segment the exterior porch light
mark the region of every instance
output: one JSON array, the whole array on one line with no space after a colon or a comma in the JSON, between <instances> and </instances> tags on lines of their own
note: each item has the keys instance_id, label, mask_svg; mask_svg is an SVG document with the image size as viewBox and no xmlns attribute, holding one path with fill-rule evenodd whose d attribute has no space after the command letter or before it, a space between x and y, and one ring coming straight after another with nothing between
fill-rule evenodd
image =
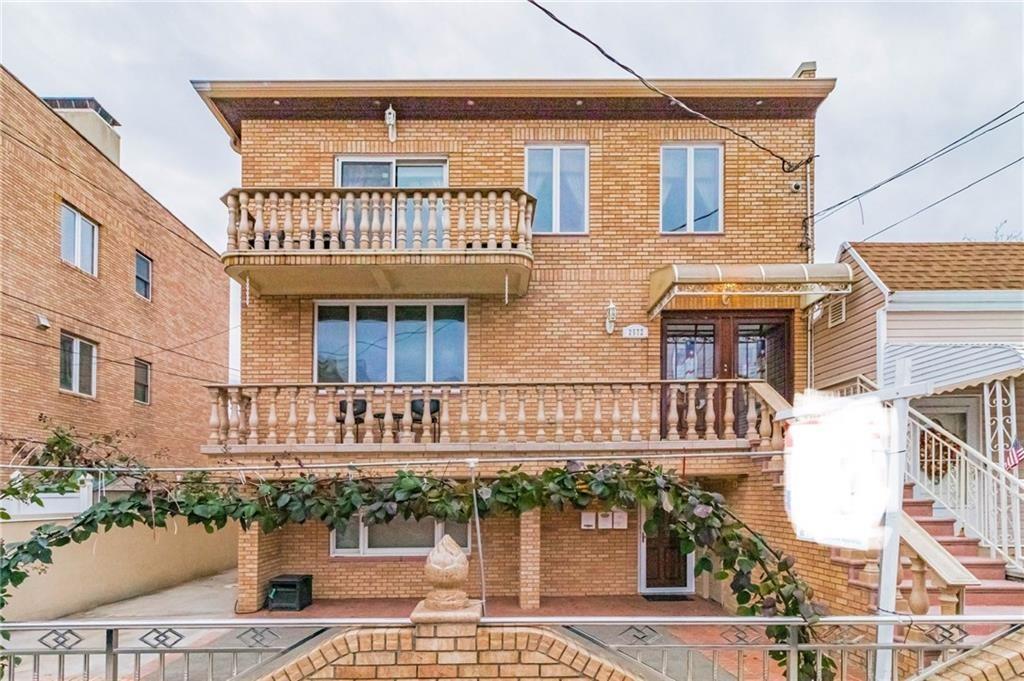
<instances>
[{"instance_id":1,"label":"exterior porch light","mask_svg":"<svg viewBox=\"0 0 1024 681\"><path fill-rule=\"evenodd\" d=\"M388 130L388 138L389 142L394 143L397 139L397 113L390 103L384 115L384 120Z\"/></svg>"},{"instance_id":2,"label":"exterior porch light","mask_svg":"<svg viewBox=\"0 0 1024 681\"><path fill-rule=\"evenodd\" d=\"M617 310L616 306L612 300L609 300L607 305L605 308L606 313L605 326L606 333L610 334L614 334L617 317Z\"/></svg>"}]
</instances>

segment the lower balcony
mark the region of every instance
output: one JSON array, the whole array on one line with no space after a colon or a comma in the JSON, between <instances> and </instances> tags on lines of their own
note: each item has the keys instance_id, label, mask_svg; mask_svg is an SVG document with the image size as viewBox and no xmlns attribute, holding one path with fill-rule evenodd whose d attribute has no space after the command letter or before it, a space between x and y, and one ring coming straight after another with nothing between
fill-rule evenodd
<instances>
[{"instance_id":1,"label":"lower balcony","mask_svg":"<svg viewBox=\"0 0 1024 681\"><path fill-rule=\"evenodd\" d=\"M417 384L254 384L210 386L210 433L202 452L212 455L259 456L318 454L421 453L502 456L578 453L629 455L687 450L779 451L783 445L781 427L772 417L789 404L765 382L748 380L697 380L689 381L655 381Z\"/></svg>"}]
</instances>

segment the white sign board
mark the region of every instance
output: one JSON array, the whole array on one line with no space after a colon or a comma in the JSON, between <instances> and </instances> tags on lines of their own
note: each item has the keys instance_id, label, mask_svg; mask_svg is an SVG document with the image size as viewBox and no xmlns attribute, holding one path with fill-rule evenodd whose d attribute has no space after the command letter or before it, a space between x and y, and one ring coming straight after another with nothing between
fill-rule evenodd
<instances>
[{"instance_id":1,"label":"white sign board","mask_svg":"<svg viewBox=\"0 0 1024 681\"><path fill-rule=\"evenodd\" d=\"M622 332L623 338L638 339L644 339L649 337L649 331L648 327L641 324L633 324L623 328Z\"/></svg>"}]
</instances>

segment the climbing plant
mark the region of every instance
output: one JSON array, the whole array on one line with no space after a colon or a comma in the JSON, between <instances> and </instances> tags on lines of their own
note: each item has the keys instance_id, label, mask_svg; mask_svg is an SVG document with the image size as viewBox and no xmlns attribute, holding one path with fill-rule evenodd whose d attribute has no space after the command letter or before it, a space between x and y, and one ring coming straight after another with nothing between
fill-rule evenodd
<instances>
[{"instance_id":1,"label":"climbing plant","mask_svg":"<svg viewBox=\"0 0 1024 681\"><path fill-rule=\"evenodd\" d=\"M501 514L519 515L534 509L660 508L664 513L648 513L644 530L653 534L661 521L671 526L683 555L702 550L695 563L695 574L711 572L716 580L727 580L741 615L797 616L812 624L825 610L813 600L813 589L796 574L792 557L778 553L727 508L723 497L668 469L638 460L624 463L554 466L535 474L516 467L475 482L402 470L386 477L362 475L358 469L332 473L301 469L262 476L226 471L196 471L178 475L157 471L121 451L115 438L84 441L67 429L55 428L45 443L23 458L24 473L13 477L0 489L0 508L5 500L41 504L40 493L77 491L85 475L91 475L105 488L118 483L119 494L102 494L100 500L65 524L45 524L35 529L27 540L4 544L0 561L0 610L6 605L11 590L24 582L32 571L53 562L53 548L82 542L98 532L138 524L161 529L178 518L213 532L233 521L268 533L291 523L322 522L333 528L360 514L366 524L386 523L397 517L468 522L474 514L474 497L480 518ZM799 678L832 680L835 672L834 660L808 651L798 655ZM790 627L768 626L767 635L780 644L790 644ZM811 641L811 627L796 629L801 642ZM770 653L783 667L788 663L785 650Z\"/></svg>"}]
</instances>

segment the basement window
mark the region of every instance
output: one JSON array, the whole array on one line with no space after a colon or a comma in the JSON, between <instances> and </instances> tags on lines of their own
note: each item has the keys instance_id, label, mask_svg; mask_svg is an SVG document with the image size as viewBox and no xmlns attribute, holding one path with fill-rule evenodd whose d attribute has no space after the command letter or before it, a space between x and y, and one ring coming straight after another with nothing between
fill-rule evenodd
<instances>
[{"instance_id":1,"label":"basement window","mask_svg":"<svg viewBox=\"0 0 1024 681\"><path fill-rule=\"evenodd\" d=\"M343 526L331 531L331 556L415 556L426 555L448 533L467 553L471 546L471 536L468 524L449 521L437 521L432 518L417 519L396 517L390 523L364 524L360 516L354 516Z\"/></svg>"}]
</instances>

